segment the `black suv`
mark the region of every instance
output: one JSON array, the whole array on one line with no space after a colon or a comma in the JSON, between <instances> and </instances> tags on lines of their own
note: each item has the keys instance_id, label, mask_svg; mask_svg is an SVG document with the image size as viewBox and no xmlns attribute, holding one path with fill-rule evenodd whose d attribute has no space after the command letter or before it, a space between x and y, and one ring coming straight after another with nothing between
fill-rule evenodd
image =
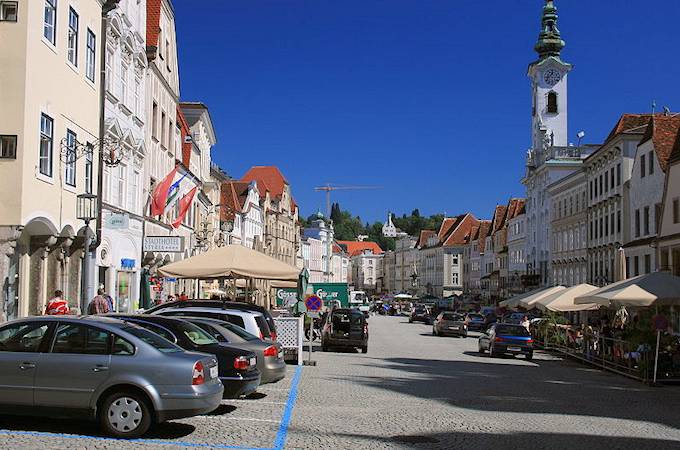
<instances>
[{"instance_id":1,"label":"black suv","mask_svg":"<svg viewBox=\"0 0 680 450\"><path fill-rule=\"evenodd\" d=\"M339 309L334 309L326 315L322 328L321 345L323 352L328 351L330 347L353 348L360 348L363 354L368 352L368 325L365 316L361 311L355 309L341 308Z\"/></svg>"}]
</instances>

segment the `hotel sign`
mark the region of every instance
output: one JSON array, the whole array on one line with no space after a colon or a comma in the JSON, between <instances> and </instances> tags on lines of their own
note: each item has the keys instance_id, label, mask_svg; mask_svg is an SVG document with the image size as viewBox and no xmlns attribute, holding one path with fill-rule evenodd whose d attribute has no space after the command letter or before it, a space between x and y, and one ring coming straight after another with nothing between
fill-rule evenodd
<instances>
[{"instance_id":1,"label":"hotel sign","mask_svg":"<svg viewBox=\"0 0 680 450\"><path fill-rule=\"evenodd\" d=\"M179 253L183 251L184 243L184 237L180 236L145 236L143 243L143 250L146 252L166 252Z\"/></svg>"}]
</instances>

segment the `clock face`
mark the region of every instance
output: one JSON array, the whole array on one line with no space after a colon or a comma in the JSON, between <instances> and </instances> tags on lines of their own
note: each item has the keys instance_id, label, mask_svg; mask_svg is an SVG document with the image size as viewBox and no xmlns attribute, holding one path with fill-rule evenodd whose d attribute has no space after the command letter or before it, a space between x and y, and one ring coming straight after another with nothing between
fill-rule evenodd
<instances>
[{"instance_id":1,"label":"clock face","mask_svg":"<svg viewBox=\"0 0 680 450\"><path fill-rule=\"evenodd\" d=\"M558 70L554 69L548 69L544 74L543 78L544 78L545 83L552 87L553 86L559 82L561 78L561 74Z\"/></svg>"}]
</instances>

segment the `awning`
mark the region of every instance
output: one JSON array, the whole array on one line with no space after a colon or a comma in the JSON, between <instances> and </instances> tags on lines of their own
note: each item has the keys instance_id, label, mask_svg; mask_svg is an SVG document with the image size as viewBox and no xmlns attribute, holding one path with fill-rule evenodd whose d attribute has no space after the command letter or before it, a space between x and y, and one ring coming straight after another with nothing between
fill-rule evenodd
<instances>
[{"instance_id":1,"label":"awning","mask_svg":"<svg viewBox=\"0 0 680 450\"><path fill-rule=\"evenodd\" d=\"M584 295L597 289L596 287L589 284L579 284L554 293L537 301L534 306L544 311L547 310L561 312L596 310L600 307L596 304L590 303L578 305L574 303L574 299L579 296Z\"/></svg>"},{"instance_id":2,"label":"awning","mask_svg":"<svg viewBox=\"0 0 680 450\"><path fill-rule=\"evenodd\" d=\"M511 308L516 308L519 306L519 302L523 299L530 296L543 291L547 288L541 288L537 289L517 295L509 299L500 302L499 305L500 307Z\"/></svg>"},{"instance_id":3,"label":"awning","mask_svg":"<svg viewBox=\"0 0 680 450\"><path fill-rule=\"evenodd\" d=\"M300 272L298 268L282 262L262 253L240 245L229 245L211 250L206 252L177 262L166 265L157 270L166 277L204 279L231 277L236 278L248 278L290 281L297 281Z\"/></svg>"},{"instance_id":4,"label":"awning","mask_svg":"<svg viewBox=\"0 0 680 450\"><path fill-rule=\"evenodd\" d=\"M670 305L680 305L680 278L665 272L654 272L614 283L608 285L576 298L574 304L593 303L604 306L620 306L647 307L653 305L663 306Z\"/></svg>"},{"instance_id":5,"label":"awning","mask_svg":"<svg viewBox=\"0 0 680 450\"><path fill-rule=\"evenodd\" d=\"M561 286L554 286L543 290L534 294L524 298L519 301L519 306L520 306L526 309L531 309L535 307L535 303L544 298L558 292L565 290L565 287Z\"/></svg>"}]
</instances>

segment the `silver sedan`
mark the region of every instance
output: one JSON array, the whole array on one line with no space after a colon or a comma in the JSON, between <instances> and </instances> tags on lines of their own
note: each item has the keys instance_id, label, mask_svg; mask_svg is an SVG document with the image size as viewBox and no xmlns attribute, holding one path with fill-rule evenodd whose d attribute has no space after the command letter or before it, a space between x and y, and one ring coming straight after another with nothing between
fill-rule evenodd
<instances>
[{"instance_id":1,"label":"silver sedan","mask_svg":"<svg viewBox=\"0 0 680 450\"><path fill-rule=\"evenodd\" d=\"M187 352L174 344L147 330L120 320L102 317L43 316L17 320L3 324L0 328L0 409L3 413L54 416L70 416L74 414L99 421L106 434L122 438L134 438L143 435L152 423L207 413L218 407L222 398L223 387L218 377L217 363L214 357L200 353Z\"/></svg>"}]
</instances>

